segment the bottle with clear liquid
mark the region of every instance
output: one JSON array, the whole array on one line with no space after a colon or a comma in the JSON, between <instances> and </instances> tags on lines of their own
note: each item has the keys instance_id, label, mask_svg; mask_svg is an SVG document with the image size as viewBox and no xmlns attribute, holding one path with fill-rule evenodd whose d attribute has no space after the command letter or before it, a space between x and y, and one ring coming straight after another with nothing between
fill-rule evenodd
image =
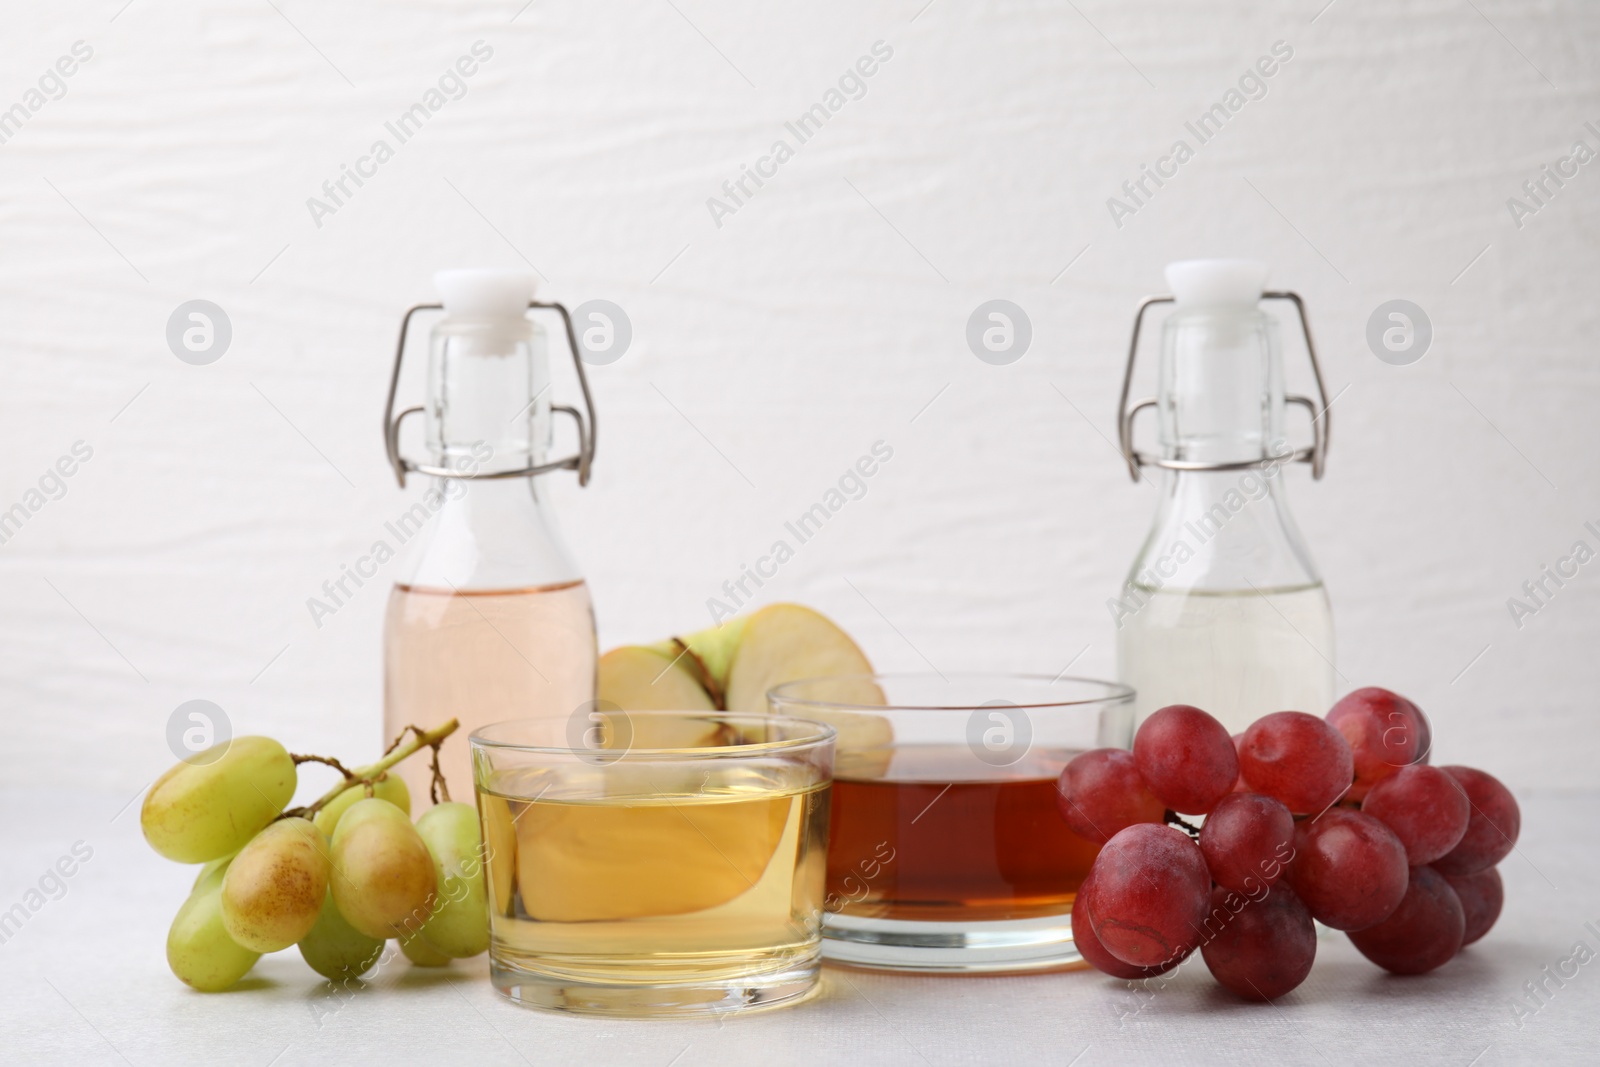
<instances>
[{"instance_id":1,"label":"bottle with clear liquid","mask_svg":"<svg viewBox=\"0 0 1600 1067\"><path fill-rule=\"evenodd\" d=\"M1150 298L1139 308L1118 419L1122 448L1135 481L1156 474L1161 497L1153 524L1119 596L1108 604L1116 624L1119 678L1136 689L1135 723L1164 706L1181 702L1203 708L1236 734L1262 715L1285 709L1324 715L1334 699L1333 628L1329 598L1286 502L1285 471L1290 463L1307 462L1320 479L1326 454L1328 421L1326 394L1299 296L1264 291L1267 266L1249 261L1205 260L1170 264L1165 273L1173 296ZM1291 300L1299 314L1321 401L1286 396L1276 320L1261 309L1262 300ZM1128 404L1141 321L1148 306L1173 303L1164 326L1157 397ZM1310 411L1315 443L1295 450L1286 443L1283 423L1286 401ZM1157 409L1161 455L1140 454L1133 446L1133 418L1146 406Z\"/></svg>"},{"instance_id":2,"label":"bottle with clear liquid","mask_svg":"<svg viewBox=\"0 0 1600 1067\"><path fill-rule=\"evenodd\" d=\"M573 468L586 483L593 454L594 415L567 312L558 305L532 303L534 277L518 270L453 270L435 275L445 314L431 333L427 405L394 415L394 400L411 316L434 305L410 309L403 323L385 422L387 452L402 486L411 471L432 478L431 489L396 525L412 537L388 602L384 634L384 729L388 740L412 724L428 728L454 716L462 725L441 749L441 767L454 799L471 801L474 786L467 736L481 726L512 719L571 714L595 699L597 646L589 589L560 535L540 473ZM547 332L528 317L530 307L560 310L588 410L588 422L575 409L551 405ZM428 463L417 464L400 456L399 425L409 413L426 412ZM569 413L578 423L579 454L549 462L553 412ZM417 757L399 765L414 798L428 796L432 775L425 758Z\"/></svg>"}]
</instances>

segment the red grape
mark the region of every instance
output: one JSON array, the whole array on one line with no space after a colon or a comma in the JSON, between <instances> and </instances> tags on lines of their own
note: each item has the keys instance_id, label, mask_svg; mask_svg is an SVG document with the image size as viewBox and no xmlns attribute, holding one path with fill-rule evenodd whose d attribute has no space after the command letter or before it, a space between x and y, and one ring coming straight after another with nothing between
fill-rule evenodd
<instances>
[{"instance_id":1,"label":"red grape","mask_svg":"<svg viewBox=\"0 0 1600 1067\"><path fill-rule=\"evenodd\" d=\"M1150 791L1168 807L1181 813L1204 814L1230 791L1239 774L1237 754L1224 726L1201 709L1186 705L1171 705L1154 712L1137 730L1132 751L1140 774Z\"/></svg>"},{"instance_id":2,"label":"red grape","mask_svg":"<svg viewBox=\"0 0 1600 1067\"><path fill-rule=\"evenodd\" d=\"M1287 808L1275 799L1252 793L1230 793L1222 798L1210 812L1200 831L1199 844L1214 881L1225 888L1252 895L1277 881L1293 855L1294 821Z\"/></svg>"},{"instance_id":3,"label":"red grape","mask_svg":"<svg viewBox=\"0 0 1600 1067\"><path fill-rule=\"evenodd\" d=\"M1514 797L1499 780L1482 771L1462 766L1443 767L1462 787L1472 809L1465 834L1456 846L1432 865L1442 874L1451 875L1471 874L1493 866L1510 853L1520 833L1520 810Z\"/></svg>"},{"instance_id":4,"label":"red grape","mask_svg":"<svg viewBox=\"0 0 1600 1067\"><path fill-rule=\"evenodd\" d=\"M1217 720L1193 705L1170 705L1149 716L1135 735L1131 751L1101 749L1083 753L1063 768L1058 783L1058 808L1071 829L1102 846L1075 899L1070 922L1082 959L1118 979L1136 980L1165 974L1198 948L1220 984L1247 1000L1272 1000L1298 987L1311 972L1317 945L1314 920L1349 933L1358 952L1395 974L1424 974L1490 931L1504 906L1504 886L1495 865L1512 850L1521 828L1516 798L1496 778L1472 768L1430 766L1431 724L1416 705L1387 689L1367 688L1348 693L1323 719L1299 711L1272 712L1230 738ZM1163 823L1173 811L1206 816L1196 840Z\"/></svg>"},{"instance_id":5,"label":"red grape","mask_svg":"<svg viewBox=\"0 0 1600 1067\"><path fill-rule=\"evenodd\" d=\"M1502 909L1504 897L1503 883L1497 869L1492 867L1469 875L1445 875L1446 880L1455 891L1462 905L1465 917L1465 930L1462 943L1463 947L1478 940L1492 928Z\"/></svg>"},{"instance_id":6,"label":"red grape","mask_svg":"<svg viewBox=\"0 0 1600 1067\"><path fill-rule=\"evenodd\" d=\"M1109 953L1094 934L1092 920L1085 900L1086 892L1093 878L1092 874L1081 886L1071 911L1071 926L1074 943L1084 960L1102 972L1119 979L1133 980L1158 976L1169 970L1181 961L1173 960L1165 966L1151 967L1140 967L1125 963Z\"/></svg>"},{"instance_id":7,"label":"red grape","mask_svg":"<svg viewBox=\"0 0 1600 1067\"><path fill-rule=\"evenodd\" d=\"M1353 769L1351 750L1344 737L1324 720L1302 712L1284 710L1261 717L1246 730L1239 752L1239 763L1244 778L1254 791L1275 797L1296 814L1319 813L1335 802L1351 788Z\"/></svg>"},{"instance_id":8,"label":"red grape","mask_svg":"<svg viewBox=\"0 0 1600 1067\"><path fill-rule=\"evenodd\" d=\"M1061 815L1074 832L1097 843L1104 843L1126 827L1139 823L1162 823L1166 808L1146 787L1138 772L1134 756L1126 750L1105 748L1081 753L1068 763L1059 777L1057 802Z\"/></svg>"},{"instance_id":9,"label":"red grape","mask_svg":"<svg viewBox=\"0 0 1600 1067\"><path fill-rule=\"evenodd\" d=\"M1374 818L1346 808L1335 808L1312 820L1296 825L1295 854L1289 870L1289 882L1315 918L1332 928L1349 931L1375 925L1388 917L1406 894L1408 871L1404 846L1394 832Z\"/></svg>"},{"instance_id":10,"label":"red grape","mask_svg":"<svg viewBox=\"0 0 1600 1067\"><path fill-rule=\"evenodd\" d=\"M1086 903L1096 939L1118 960L1141 967L1163 967L1185 958L1197 946L1209 902L1211 880L1199 847L1181 831L1167 825L1138 824L1120 831L1102 848L1091 869L1091 875L1077 899Z\"/></svg>"},{"instance_id":11,"label":"red grape","mask_svg":"<svg viewBox=\"0 0 1600 1067\"><path fill-rule=\"evenodd\" d=\"M1405 846L1410 866L1430 864L1455 848L1467 830L1471 808L1464 790L1450 774L1438 767L1412 765L1401 768L1372 787L1361 806L1361 811L1379 820L1395 832Z\"/></svg>"},{"instance_id":12,"label":"red grape","mask_svg":"<svg viewBox=\"0 0 1600 1067\"><path fill-rule=\"evenodd\" d=\"M1414 703L1386 689L1369 687L1353 691L1336 703L1325 719L1343 735L1352 749L1355 779L1348 799L1360 801L1374 784L1403 766L1426 761L1431 743L1431 728L1425 716Z\"/></svg>"},{"instance_id":13,"label":"red grape","mask_svg":"<svg viewBox=\"0 0 1600 1067\"><path fill-rule=\"evenodd\" d=\"M1465 922L1463 907L1455 891L1442 875L1428 865L1411 869L1408 887L1400 904L1388 918L1378 924L1349 934L1352 943L1369 960L1396 974L1415 975L1432 970L1453 958L1462 947Z\"/></svg>"},{"instance_id":14,"label":"red grape","mask_svg":"<svg viewBox=\"0 0 1600 1067\"><path fill-rule=\"evenodd\" d=\"M1231 792L1238 793L1252 792L1250 788L1244 780L1241 770L1232 787ZM1231 736L1237 758L1244 735L1241 731Z\"/></svg>"},{"instance_id":15,"label":"red grape","mask_svg":"<svg viewBox=\"0 0 1600 1067\"><path fill-rule=\"evenodd\" d=\"M1315 956L1317 939L1310 912L1288 887L1279 885L1259 899L1252 901L1219 885L1212 890L1208 935L1214 920L1220 928L1201 947L1202 956L1212 975L1225 987L1247 1000L1272 1000L1296 988L1309 975Z\"/></svg>"}]
</instances>

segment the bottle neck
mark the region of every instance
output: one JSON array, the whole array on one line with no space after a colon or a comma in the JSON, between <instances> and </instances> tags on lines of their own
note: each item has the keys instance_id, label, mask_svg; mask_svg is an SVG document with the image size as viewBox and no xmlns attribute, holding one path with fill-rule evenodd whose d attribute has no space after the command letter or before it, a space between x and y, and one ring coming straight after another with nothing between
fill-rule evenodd
<instances>
[{"instance_id":1,"label":"bottle neck","mask_svg":"<svg viewBox=\"0 0 1600 1067\"><path fill-rule=\"evenodd\" d=\"M428 448L436 465L474 475L514 470L545 462L549 451L550 411L548 365L543 332L527 321L479 322L446 319L435 331L431 356L428 407ZM417 587L490 590L533 588L578 580L581 575L563 541L547 490L536 477L514 477L495 479L435 479L422 503L431 514L425 533L416 540L401 581Z\"/></svg>"},{"instance_id":2,"label":"bottle neck","mask_svg":"<svg viewBox=\"0 0 1600 1067\"><path fill-rule=\"evenodd\" d=\"M428 402L428 446L438 466L481 473L512 470L544 462L548 456L550 431L549 366L544 332L522 318L512 321L447 319L435 329L431 356Z\"/></svg>"},{"instance_id":3,"label":"bottle neck","mask_svg":"<svg viewBox=\"0 0 1600 1067\"><path fill-rule=\"evenodd\" d=\"M1165 329L1159 395L1161 441L1166 458L1196 463L1239 463L1272 458L1282 450L1284 390L1274 321L1256 309L1224 309L1181 312L1168 319Z\"/></svg>"}]
</instances>

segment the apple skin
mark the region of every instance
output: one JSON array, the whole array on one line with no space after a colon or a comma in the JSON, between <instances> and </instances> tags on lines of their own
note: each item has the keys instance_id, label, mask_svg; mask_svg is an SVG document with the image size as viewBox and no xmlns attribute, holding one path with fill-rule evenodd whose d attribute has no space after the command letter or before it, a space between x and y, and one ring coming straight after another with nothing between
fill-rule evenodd
<instances>
[{"instance_id":1,"label":"apple skin","mask_svg":"<svg viewBox=\"0 0 1600 1067\"><path fill-rule=\"evenodd\" d=\"M767 608L748 615L738 616L719 625L701 630L684 637L677 637L648 646L654 650L675 659L687 648L694 666L690 668L691 673L698 673L704 681L708 681L707 690L713 692L725 690L735 657L743 642L746 629L751 620ZM772 605L771 607L798 607L798 605Z\"/></svg>"}]
</instances>

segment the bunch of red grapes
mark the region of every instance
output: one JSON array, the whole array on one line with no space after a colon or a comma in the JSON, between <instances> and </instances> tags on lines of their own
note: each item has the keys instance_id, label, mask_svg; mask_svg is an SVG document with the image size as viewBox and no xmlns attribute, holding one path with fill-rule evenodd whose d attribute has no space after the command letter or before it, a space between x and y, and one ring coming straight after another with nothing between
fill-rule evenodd
<instances>
[{"instance_id":1,"label":"bunch of red grapes","mask_svg":"<svg viewBox=\"0 0 1600 1067\"><path fill-rule=\"evenodd\" d=\"M1501 911L1504 889L1495 865L1512 850L1520 830L1520 812L1512 795L1496 778L1473 768L1428 766L1431 726L1415 704L1383 688L1364 688L1347 695L1322 719L1296 710L1269 714L1232 738L1216 719L1194 706L1174 705L1155 712L1139 727L1132 750L1098 749L1078 755L1060 774L1058 801L1072 830L1103 845L1072 909L1072 928L1079 951L1097 969L1122 979L1163 975L1198 949L1210 972L1222 985L1246 999L1271 1000L1299 986L1312 968L1317 940L1313 919L1345 933L1365 957L1396 974L1421 974L1444 964L1490 929ZM1198 832L1178 815L1205 816Z\"/></svg>"}]
</instances>

